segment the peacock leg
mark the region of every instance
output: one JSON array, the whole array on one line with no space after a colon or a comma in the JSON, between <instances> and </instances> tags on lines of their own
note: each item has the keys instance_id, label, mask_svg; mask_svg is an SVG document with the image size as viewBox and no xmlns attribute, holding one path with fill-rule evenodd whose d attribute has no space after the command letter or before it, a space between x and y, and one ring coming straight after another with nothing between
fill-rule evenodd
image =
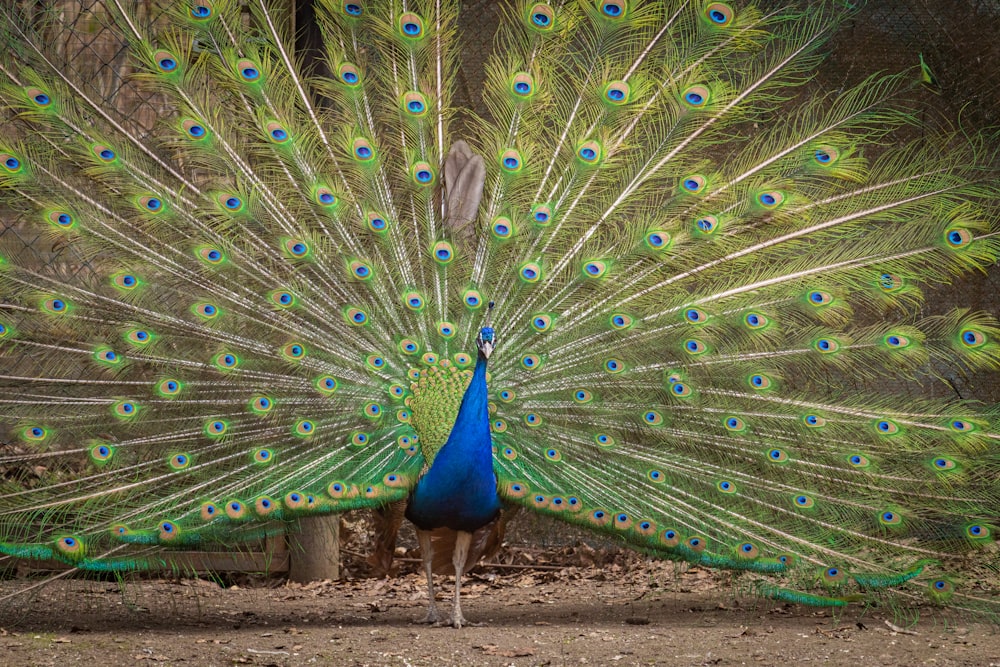
<instances>
[{"instance_id":1,"label":"peacock leg","mask_svg":"<svg viewBox=\"0 0 1000 667\"><path fill-rule=\"evenodd\" d=\"M460 599L461 581L472 538L472 533L464 531L457 531L457 535L452 560L455 571L455 590L454 605L452 617L452 625L456 628L460 628L468 623L462 614L460 606Z\"/></svg>"},{"instance_id":2,"label":"peacock leg","mask_svg":"<svg viewBox=\"0 0 1000 667\"><path fill-rule=\"evenodd\" d=\"M433 579L433 550L431 538L431 532L417 529L417 535L425 572L427 577L429 602L426 617L419 622L434 624L440 622L440 616L436 607L434 586Z\"/></svg>"}]
</instances>

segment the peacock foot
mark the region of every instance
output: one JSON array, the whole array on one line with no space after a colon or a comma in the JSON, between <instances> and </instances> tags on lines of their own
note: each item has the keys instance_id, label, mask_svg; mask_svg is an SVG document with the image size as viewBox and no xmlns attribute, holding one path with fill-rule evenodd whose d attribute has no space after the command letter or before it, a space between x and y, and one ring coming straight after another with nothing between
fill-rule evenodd
<instances>
[{"instance_id":1,"label":"peacock foot","mask_svg":"<svg viewBox=\"0 0 1000 667\"><path fill-rule=\"evenodd\" d=\"M486 624L479 622L473 623L466 620L460 610L452 614L451 618L434 625L441 627L450 626L460 630L463 627L481 627Z\"/></svg>"},{"instance_id":2,"label":"peacock foot","mask_svg":"<svg viewBox=\"0 0 1000 667\"><path fill-rule=\"evenodd\" d=\"M442 619L435 605L428 608L427 613L424 618L415 622L424 624L441 625L442 623Z\"/></svg>"}]
</instances>

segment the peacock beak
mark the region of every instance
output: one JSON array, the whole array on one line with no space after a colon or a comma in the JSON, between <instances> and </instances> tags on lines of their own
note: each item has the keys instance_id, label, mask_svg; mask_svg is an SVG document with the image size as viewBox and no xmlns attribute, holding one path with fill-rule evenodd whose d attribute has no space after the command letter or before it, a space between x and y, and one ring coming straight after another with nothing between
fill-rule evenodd
<instances>
[{"instance_id":1,"label":"peacock beak","mask_svg":"<svg viewBox=\"0 0 1000 667\"><path fill-rule=\"evenodd\" d=\"M494 343L491 341L482 341L479 346L479 348L485 359L489 359L494 349Z\"/></svg>"}]
</instances>

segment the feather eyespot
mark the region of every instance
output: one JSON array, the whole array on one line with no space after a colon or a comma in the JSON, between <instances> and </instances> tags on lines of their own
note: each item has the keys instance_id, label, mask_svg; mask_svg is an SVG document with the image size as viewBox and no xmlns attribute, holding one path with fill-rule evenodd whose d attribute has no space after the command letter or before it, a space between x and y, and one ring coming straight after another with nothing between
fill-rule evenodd
<instances>
[{"instance_id":1,"label":"feather eyespot","mask_svg":"<svg viewBox=\"0 0 1000 667\"><path fill-rule=\"evenodd\" d=\"M603 448L609 448L615 446L615 439L610 435L601 433L595 436L595 441L597 445Z\"/></svg>"},{"instance_id":2,"label":"feather eyespot","mask_svg":"<svg viewBox=\"0 0 1000 667\"><path fill-rule=\"evenodd\" d=\"M161 73L165 74L169 74L178 70L179 66L179 62L175 55L166 50L160 50L153 54L152 59Z\"/></svg>"},{"instance_id":3,"label":"feather eyespot","mask_svg":"<svg viewBox=\"0 0 1000 667\"><path fill-rule=\"evenodd\" d=\"M597 0L596 4L602 16L609 19L616 20L622 19L627 15L628 7L624 0Z\"/></svg>"},{"instance_id":4,"label":"feather eyespot","mask_svg":"<svg viewBox=\"0 0 1000 667\"><path fill-rule=\"evenodd\" d=\"M945 235L945 239L949 247L957 249L965 246L972 242L973 238L972 234L966 229L954 228L946 231Z\"/></svg>"},{"instance_id":5,"label":"feather eyespot","mask_svg":"<svg viewBox=\"0 0 1000 667\"><path fill-rule=\"evenodd\" d=\"M723 424L726 429L733 432L740 432L746 430L746 424L744 420L734 416L730 416L723 420Z\"/></svg>"},{"instance_id":6,"label":"feather eyespot","mask_svg":"<svg viewBox=\"0 0 1000 667\"><path fill-rule=\"evenodd\" d=\"M625 81L614 81L607 84L604 89L603 95L603 99L607 102L613 105L624 105L630 101L631 88Z\"/></svg>"},{"instance_id":7,"label":"feather eyespot","mask_svg":"<svg viewBox=\"0 0 1000 667\"><path fill-rule=\"evenodd\" d=\"M367 214L367 224L369 229L373 232L381 234L387 231L389 224L384 216L378 213L371 212Z\"/></svg>"},{"instance_id":8,"label":"feather eyespot","mask_svg":"<svg viewBox=\"0 0 1000 667\"><path fill-rule=\"evenodd\" d=\"M344 310L344 316L347 323L353 326L362 326L368 324L369 320L368 314L362 309L355 307L350 307Z\"/></svg>"},{"instance_id":9,"label":"feather eyespot","mask_svg":"<svg viewBox=\"0 0 1000 667\"><path fill-rule=\"evenodd\" d=\"M366 163L372 161L376 156L376 152L374 147L366 138L356 138L352 144L352 156L362 163Z\"/></svg>"},{"instance_id":10,"label":"feather eyespot","mask_svg":"<svg viewBox=\"0 0 1000 667\"><path fill-rule=\"evenodd\" d=\"M965 531L967 537L976 541L986 540L990 539L992 531L991 531L990 527L983 524L975 523L966 526Z\"/></svg>"},{"instance_id":11,"label":"feather eyespot","mask_svg":"<svg viewBox=\"0 0 1000 667\"><path fill-rule=\"evenodd\" d=\"M338 383L336 379L331 376L327 375L318 378L314 381L314 385L323 395L332 395L338 388Z\"/></svg>"},{"instance_id":12,"label":"feather eyespot","mask_svg":"<svg viewBox=\"0 0 1000 667\"><path fill-rule=\"evenodd\" d=\"M691 536L685 542L685 546L692 551L696 553L701 553L707 548L708 544L707 540L705 538L698 536Z\"/></svg>"},{"instance_id":13,"label":"feather eyespot","mask_svg":"<svg viewBox=\"0 0 1000 667\"><path fill-rule=\"evenodd\" d=\"M540 265L535 262L530 262L521 266L518 272L519 278L524 282L532 284L536 283L542 278L542 270Z\"/></svg>"},{"instance_id":14,"label":"feather eyespot","mask_svg":"<svg viewBox=\"0 0 1000 667\"><path fill-rule=\"evenodd\" d=\"M903 516L897 512L890 510L882 511L878 516L878 521L883 525L889 527L899 527L903 522Z\"/></svg>"},{"instance_id":15,"label":"feather eyespot","mask_svg":"<svg viewBox=\"0 0 1000 667\"><path fill-rule=\"evenodd\" d=\"M681 536L675 529L665 529L660 534L660 543L667 548L677 547L681 541Z\"/></svg>"},{"instance_id":16,"label":"feather eyespot","mask_svg":"<svg viewBox=\"0 0 1000 667\"><path fill-rule=\"evenodd\" d=\"M351 63L342 63L338 68L337 74L340 81L351 88L359 86L362 80L361 73L357 67Z\"/></svg>"},{"instance_id":17,"label":"feather eyespot","mask_svg":"<svg viewBox=\"0 0 1000 667\"><path fill-rule=\"evenodd\" d=\"M207 265L214 266L221 265L225 260L225 254L219 248L208 246L202 246L196 249L196 254L197 258Z\"/></svg>"},{"instance_id":18,"label":"feather eyespot","mask_svg":"<svg viewBox=\"0 0 1000 667\"><path fill-rule=\"evenodd\" d=\"M535 91L534 78L526 72L517 72L511 79L510 90L516 96L522 98L530 97Z\"/></svg>"},{"instance_id":19,"label":"feather eyespot","mask_svg":"<svg viewBox=\"0 0 1000 667\"><path fill-rule=\"evenodd\" d=\"M788 459L788 454L784 450L776 448L768 450L768 460L775 463L785 463Z\"/></svg>"},{"instance_id":20,"label":"feather eyespot","mask_svg":"<svg viewBox=\"0 0 1000 667\"><path fill-rule=\"evenodd\" d=\"M76 220L71 214L64 211L57 210L55 211L50 211L46 216L49 222L59 229L67 230L76 227Z\"/></svg>"},{"instance_id":21,"label":"feather eyespot","mask_svg":"<svg viewBox=\"0 0 1000 667\"><path fill-rule=\"evenodd\" d=\"M681 192L689 194L699 194L703 192L707 185L707 180L704 176L695 174L684 178L681 182L680 188Z\"/></svg>"},{"instance_id":22,"label":"feather eyespot","mask_svg":"<svg viewBox=\"0 0 1000 667\"><path fill-rule=\"evenodd\" d=\"M176 396L181 392L183 386L181 382L175 379L169 378L161 380L157 383L156 388L157 393L161 396L168 398Z\"/></svg>"},{"instance_id":23,"label":"feather eyespot","mask_svg":"<svg viewBox=\"0 0 1000 667\"><path fill-rule=\"evenodd\" d=\"M555 13L549 5L541 3L537 3L531 7L528 13L528 25L532 28L541 31L551 31L555 22Z\"/></svg>"},{"instance_id":24,"label":"feather eyespot","mask_svg":"<svg viewBox=\"0 0 1000 667\"><path fill-rule=\"evenodd\" d=\"M250 398L249 407L253 413L261 415L269 413L274 408L274 402L270 397L261 395Z\"/></svg>"},{"instance_id":25,"label":"feather eyespot","mask_svg":"<svg viewBox=\"0 0 1000 667\"><path fill-rule=\"evenodd\" d=\"M23 429L21 433L24 440L38 442L45 440L49 434L48 430L40 426L30 426Z\"/></svg>"},{"instance_id":26,"label":"feather eyespot","mask_svg":"<svg viewBox=\"0 0 1000 667\"><path fill-rule=\"evenodd\" d=\"M228 370L234 369L239 365L240 361L239 357L232 353L224 352L217 355L214 359L215 365L221 369Z\"/></svg>"},{"instance_id":27,"label":"feather eyespot","mask_svg":"<svg viewBox=\"0 0 1000 667\"><path fill-rule=\"evenodd\" d=\"M107 164L115 162L118 157L114 150L107 146L102 144L95 144L91 146L91 150L95 157L102 163Z\"/></svg>"},{"instance_id":28,"label":"feather eyespot","mask_svg":"<svg viewBox=\"0 0 1000 667\"><path fill-rule=\"evenodd\" d=\"M755 199L756 203L766 210L773 210L779 208L785 200L784 194L779 191L767 191L758 193Z\"/></svg>"},{"instance_id":29,"label":"feather eyespot","mask_svg":"<svg viewBox=\"0 0 1000 667\"><path fill-rule=\"evenodd\" d=\"M455 254L452 245L446 241L438 241L431 249L431 255L436 262L442 265L449 264L454 258Z\"/></svg>"},{"instance_id":30,"label":"feather eyespot","mask_svg":"<svg viewBox=\"0 0 1000 667\"><path fill-rule=\"evenodd\" d=\"M243 519L246 515L246 506L241 501L233 499L227 502L225 508L225 512L228 517L233 520L238 520Z\"/></svg>"},{"instance_id":31,"label":"feather eyespot","mask_svg":"<svg viewBox=\"0 0 1000 667\"><path fill-rule=\"evenodd\" d=\"M39 88L29 87L24 89L25 96L28 101L40 108L47 108L51 106L53 102L51 96L45 91Z\"/></svg>"},{"instance_id":32,"label":"feather eyespot","mask_svg":"<svg viewBox=\"0 0 1000 667\"><path fill-rule=\"evenodd\" d=\"M552 324L552 317L546 314L536 314L531 319L531 326L534 331L540 333L548 331Z\"/></svg>"},{"instance_id":33,"label":"feather eyespot","mask_svg":"<svg viewBox=\"0 0 1000 667\"><path fill-rule=\"evenodd\" d=\"M691 338L684 341L683 346L684 351L690 355L695 356L702 355L708 351L708 347L701 340Z\"/></svg>"},{"instance_id":34,"label":"feather eyespot","mask_svg":"<svg viewBox=\"0 0 1000 667\"><path fill-rule=\"evenodd\" d=\"M659 412L652 410L647 410L643 415L643 420L645 424L652 426L658 426L662 425L664 421L662 416Z\"/></svg>"},{"instance_id":35,"label":"feather eyespot","mask_svg":"<svg viewBox=\"0 0 1000 667\"><path fill-rule=\"evenodd\" d=\"M114 448L110 445L106 443L97 443L90 449L89 453L92 461L98 465L102 465L110 461L114 454Z\"/></svg>"},{"instance_id":36,"label":"feather eyespot","mask_svg":"<svg viewBox=\"0 0 1000 667\"><path fill-rule=\"evenodd\" d=\"M166 210L166 207L162 199L153 195L144 195L135 200L140 209L151 214L159 214Z\"/></svg>"},{"instance_id":37,"label":"feather eyespot","mask_svg":"<svg viewBox=\"0 0 1000 667\"><path fill-rule=\"evenodd\" d=\"M829 354L837 352L840 348L839 342L831 338L821 338L813 341L813 349L822 354Z\"/></svg>"},{"instance_id":38,"label":"feather eyespot","mask_svg":"<svg viewBox=\"0 0 1000 667\"><path fill-rule=\"evenodd\" d=\"M302 343L294 342L285 345L281 350L281 353L284 358L291 361L296 361L306 357L307 353L306 347Z\"/></svg>"},{"instance_id":39,"label":"feather eyespot","mask_svg":"<svg viewBox=\"0 0 1000 667\"><path fill-rule=\"evenodd\" d=\"M534 206L531 210L531 219L537 224L543 226L550 224L552 220L552 209L546 204L540 204Z\"/></svg>"},{"instance_id":40,"label":"feather eyespot","mask_svg":"<svg viewBox=\"0 0 1000 667\"><path fill-rule=\"evenodd\" d=\"M879 435L894 435L900 433L900 426L893 421L886 419L875 421L874 427Z\"/></svg>"},{"instance_id":41,"label":"feather eyespot","mask_svg":"<svg viewBox=\"0 0 1000 667\"><path fill-rule=\"evenodd\" d=\"M852 467L862 469L870 467L871 464L869 458L860 454L852 454L847 457L848 464Z\"/></svg>"},{"instance_id":42,"label":"feather eyespot","mask_svg":"<svg viewBox=\"0 0 1000 667\"><path fill-rule=\"evenodd\" d=\"M423 94L417 91L411 91L404 94L401 100L401 107L404 113L410 116L417 118L426 115L428 108L427 100Z\"/></svg>"},{"instance_id":43,"label":"feather eyespot","mask_svg":"<svg viewBox=\"0 0 1000 667\"><path fill-rule=\"evenodd\" d=\"M400 35L409 39L418 39L424 36L425 32L424 23L423 19L415 13L411 12L407 12L400 17L398 26Z\"/></svg>"},{"instance_id":44,"label":"feather eyespot","mask_svg":"<svg viewBox=\"0 0 1000 667\"><path fill-rule=\"evenodd\" d=\"M713 27L729 27L733 22L735 15L733 10L729 5L719 2L714 2L707 5L704 10L704 16Z\"/></svg>"},{"instance_id":45,"label":"feather eyespot","mask_svg":"<svg viewBox=\"0 0 1000 667\"><path fill-rule=\"evenodd\" d=\"M259 84L262 80L262 74L258 65L252 61L244 58L237 61L235 69L240 78L244 83L253 84Z\"/></svg>"},{"instance_id":46,"label":"feather eyespot","mask_svg":"<svg viewBox=\"0 0 1000 667\"><path fill-rule=\"evenodd\" d=\"M523 164L520 153L514 149L508 149L502 153L499 159L501 170L506 173L511 174L521 171Z\"/></svg>"},{"instance_id":47,"label":"feather eyespot","mask_svg":"<svg viewBox=\"0 0 1000 667\"><path fill-rule=\"evenodd\" d=\"M599 279L606 276L609 267L607 261L597 260L593 260L584 263L582 273L585 278L594 279Z\"/></svg>"},{"instance_id":48,"label":"feather eyespot","mask_svg":"<svg viewBox=\"0 0 1000 667\"><path fill-rule=\"evenodd\" d=\"M812 158L816 163L822 167L827 167L837 162L840 156L840 152L835 147L823 145L816 148L812 154Z\"/></svg>"},{"instance_id":49,"label":"feather eyespot","mask_svg":"<svg viewBox=\"0 0 1000 667\"><path fill-rule=\"evenodd\" d=\"M494 219L491 228L492 233L495 238L499 240L506 240L512 237L515 230L513 224L509 218L500 216Z\"/></svg>"},{"instance_id":50,"label":"feather eyespot","mask_svg":"<svg viewBox=\"0 0 1000 667\"><path fill-rule=\"evenodd\" d=\"M828 586L835 586L844 582L846 578L846 573L842 568L834 567L829 567L821 572L821 579L824 584Z\"/></svg>"},{"instance_id":51,"label":"feather eyespot","mask_svg":"<svg viewBox=\"0 0 1000 667\"><path fill-rule=\"evenodd\" d=\"M694 224L694 233L698 236L703 237L712 235L716 233L719 227L719 220L716 216L706 215L697 219Z\"/></svg>"},{"instance_id":52,"label":"feather eyespot","mask_svg":"<svg viewBox=\"0 0 1000 667\"><path fill-rule=\"evenodd\" d=\"M221 314L221 309L211 303L204 302L200 303L197 303L192 306L192 312L203 320L209 321L217 319Z\"/></svg>"},{"instance_id":53,"label":"feather eyespot","mask_svg":"<svg viewBox=\"0 0 1000 667\"><path fill-rule=\"evenodd\" d=\"M613 329L618 330L624 330L630 328L634 323L634 319L629 315L622 313L615 313L610 316L610 324Z\"/></svg>"},{"instance_id":54,"label":"feather eyespot","mask_svg":"<svg viewBox=\"0 0 1000 667\"><path fill-rule=\"evenodd\" d=\"M969 348L976 348L980 347L986 343L987 339L986 335L980 331L969 328L961 331L960 338L962 345Z\"/></svg>"},{"instance_id":55,"label":"feather eyespot","mask_svg":"<svg viewBox=\"0 0 1000 667\"><path fill-rule=\"evenodd\" d=\"M415 163L411 169L411 177L414 183L420 186L428 186L434 184L436 179L436 175L430 164L423 161Z\"/></svg>"},{"instance_id":56,"label":"feather eyespot","mask_svg":"<svg viewBox=\"0 0 1000 667\"><path fill-rule=\"evenodd\" d=\"M225 434L228 429L228 425L226 421L219 419L209 420L205 425L203 430L206 436L213 438L219 437Z\"/></svg>"},{"instance_id":57,"label":"feather eyespot","mask_svg":"<svg viewBox=\"0 0 1000 667\"><path fill-rule=\"evenodd\" d=\"M108 366L114 366L119 365L124 361L124 357L113 350L103 346L94 351L94 359Z\"/></svg>"},{"instance_id":58,"label":"feather eyespot","mask_svg":"<svg viewBox=\"0 0 1000 667\"><path fill-rule=\"evenodd\" d=\"M681 97L683 103L688 107L692 109L700 109L705 107L709 102L711 98L711 92L706 86L700 85L694 85L683 91Z\"/></svg>"},{"instance_id":59,"label":"feather eyespot","mask_svg":"<svg viewBox=\"0 0 1000 667\"><path fill-rule=\"evenodd\" d=\"M22 172L24 168L23 162L16 156L9 153L0 152L0 162L8 173L14 174Z\"/></svg>"},{"instance_id":60,"label":"feather eyespot","mask_svg":"<svg viewBox=\"0 0 1000 667\"><path fill-rule=\"evenodd\" d=\"M139 404L133 401L127 400L121 400L123 401L118 401L112 405L112 414L121 419L134 419L140 412L141 408Z\"/></svg>"},{"instance_id":61,"label":"feather eyespot","mask_svg":"<svg viewBox=\"0 0 1000 667\"><path fill-rule=\"evenodd\" d=\"M207 2L198 2L196 3L192 3L189 12L190 17L197 21L203 21L212 18L214 14L213 8L211 4Z\"/></svg>"},{"instance_id":62,"label":"feather eyespot","mask_svg":"<svg viewBox=\"0 0 1000 667\"><path fill-rule=\"evenodd\" d=\"M813 414L809 414L802 417L803 422L807 427L812 428L818 428L823 426L827 423L825 418L818 415Z\"/></svg>"},{"instance_id":63,"label":"feather eyespot","mask_svg":"<svg viewBox=\"0 0 1000 667\"><path fill-rule=\"evenodd\" d=\"M709 317L708 314L701 310L696 308L690 308L684 311L684 319L691 324L703 324L708 321Z\"/></svg>"},{"instance_id":64,"label":"feather eyespot","mask_svg":"<svg viewBox=\"0 0 1000 667\"><path fill-rule=\"evenodd\" d=\"M286 143L290 140L291 136L287 129L281 124L276 121L270 121L265 126L265 130L266 136L271 143L282 144Z\"/></svg>"},{"instance_id":65,"label":"feather eyespot","mask_svg":"<svg viewBox=\"0 0 1000 667\"><path fill-rule=\"evenodd\" d=\"M479 309L483 304L483 300L481 295L478 290L472 289L468 289L463 294L463 302L468 309Z\"/></svg>"},{"instance_id":66,"label":"feather eyespot","mask_svg":"<svg viewBox=\"0 0 1000 667\"><path fill-rule=\"evenodd\" d=\"M309 257L310 253L310 247L308 243L302 239L292 238L284 240L283 247L288 256L292 259L305 259Z\"/></svg>"},{"instance_id":67,"label":"feather eyespot","mask_svg":"<svg viewBox=\"0 0 1000 667\"><path fill-rule=\"evenodd\" d=\"M908 337L902 335L892 334L887 334L882 339L883 344L890 349L902 349L910 346L910 341Z\"/></svg>"},{"instance_id":68,"label":"feather eyespot","mask_svg":"<svg viewBox=\"0 0 1000 667\"><path fill-rule=\"evenodd\" d=\"M415 291L411 291L403 294L403 302L407 309L416 312L423 310L425 302L421 294Z\"/></svg>"},{"instance_id":69,"label":"feather eyespot","mask_svg":"<svg viewBox=\"0 0 1000 667\"><path fill-rule=\"evenodd\" d=\"M523 420L526 425L530 427L536 427L540 426L543 422L542 418L539 414L535 413L528 413L523 416ZM551 451L556 451L554 450L548 450Z\"/></svg>"},{"instance_id":70,"label":"feather eyespot","mask_svg":"<svg viewBox=\"0 0 1000 667\"><path fill-rule=\"evenodd\" d=\"M833 295L827 292L819 290L815 290L807 293L807 300L812 306L819 307L829 305L834 301Z\"/></svg>"},{"instance_id":71,"label":"feather eyespot","mask_svg":"<svg viewBox=\"0 0 1000 667\"><path fill-rule=\"evenodd\" d=\"M603 156L603 150L601 144L596 141L591 140L580 145L577 149L577 156L585 165L595 165L599 163Z\"/></svg>"},{"instance_id":72,"label":"feather eyespot","mask_svg":"<svg viewBox=\"0 0 1000 667\"><path fill-rule=\"evenodd\" d=\"M626 367L624 362L618 359L611 358L604 361L603 366L605 372L612 374L622 373Z\"/></svg>"},{"instance_id":73,"label":"feather eyespot","mask_svg":"<svg viewBox=\"0 0 1000 667\"><path fill-rule=\"evenodd\" d=\"M661 230L652 230L645 235L644 242L648 248L655 251L662 251L669 248L672 239L669 233Z\"/></svg>"}]
</instances>

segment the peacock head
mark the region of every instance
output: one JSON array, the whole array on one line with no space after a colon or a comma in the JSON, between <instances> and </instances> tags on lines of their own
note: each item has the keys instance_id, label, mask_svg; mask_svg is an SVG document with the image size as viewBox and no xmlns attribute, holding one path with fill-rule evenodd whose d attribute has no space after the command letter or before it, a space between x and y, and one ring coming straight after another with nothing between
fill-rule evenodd
<instances>
[{"instance_id":1,"label":"peacock head","mask_svg":"<svg viewBox=\"0 0 1000 667\"><path fill-rule=\"evenodd\" d=\"M485 359L489 359L495 347L496 343L495 331L492 327L486 326L481 329L477 337L476 341L479 352Z\"/></svg>"}]
</instances>

